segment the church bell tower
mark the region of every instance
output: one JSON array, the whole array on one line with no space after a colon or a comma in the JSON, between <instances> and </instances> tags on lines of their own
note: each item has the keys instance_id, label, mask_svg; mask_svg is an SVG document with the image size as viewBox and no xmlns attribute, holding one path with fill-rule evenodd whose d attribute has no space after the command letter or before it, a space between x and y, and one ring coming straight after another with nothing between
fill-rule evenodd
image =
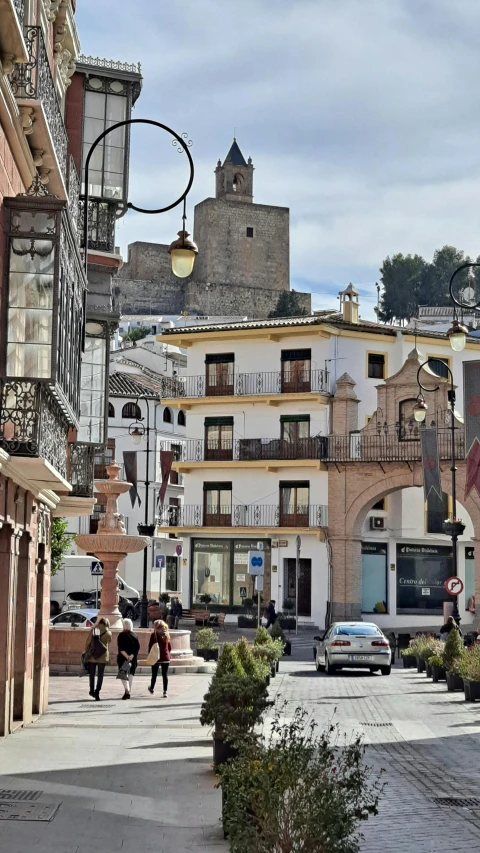
<instances>
[{"instance_id":1,"label":"church bell tower","mask_svg":"<svg viewBox=\"0 0 480 853\"><path fill-rule=\"evenodd\" d=\"M253 203L253 173L254 169L251 158L246 161L237 143L235 137L223 164L218 160L217 166L215 171L216 179L216 198L245 203Z\"/></svg>"}]
</instances>

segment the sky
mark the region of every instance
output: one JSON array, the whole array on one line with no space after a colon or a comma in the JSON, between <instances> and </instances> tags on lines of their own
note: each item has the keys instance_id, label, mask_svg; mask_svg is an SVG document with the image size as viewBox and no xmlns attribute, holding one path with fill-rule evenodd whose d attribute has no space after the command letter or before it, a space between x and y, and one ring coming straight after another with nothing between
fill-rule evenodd
<instances>
[{"instance_id":1,"label":"sky","mask_svg":"<svg viewBox=\"0 0 480 853\"><path fill-rule=\"evenodd\" d=\"M193 226L193 205L214 194L214 171L218 158L224 159L235 134L242 152L253 159L255 202L290 207L291 287L312 292L313 309L336 307L338 292L352 281L360 292L361 317L373 319L382 259L397 252L422 254L429 261L435 249L451 243L476 258L480 253L479 209L480 178L480 119L478 85L480 77L480 1L472 0L228 0L77 0L76 18L83 54L141 64L145 83L132 117L152 118L188 135L195 164L195 181L188 198L189 223ZM170 205L183 191L188 177L186 157L173 148L170 137L159 130L137 126L132 131L129 200L143 208ZM130 212L120 223L116 236L125 256L128 243L138 240L170 243L181 226L180 208L156 217Z\"/></svg>"}]
</instances>

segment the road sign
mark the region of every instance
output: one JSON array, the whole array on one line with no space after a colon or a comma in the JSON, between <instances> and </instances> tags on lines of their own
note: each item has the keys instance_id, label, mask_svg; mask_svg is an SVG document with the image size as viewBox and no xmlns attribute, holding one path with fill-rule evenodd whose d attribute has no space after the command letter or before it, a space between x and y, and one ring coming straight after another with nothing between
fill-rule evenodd
<instances>
[{"instance_id":1,"label":"road sign","mask_svg":"<svg viewBox=\"0 0 480 853\"><path fill-rule=\"evenodd\" d=\"M263 575L257 575L255 578L255 589L258 593L259 592L263 591Z\"/></svg>"},{"instance_id":2,"label":"road sign","mask_svg":"<svg viewBox=\"0 0 480 853\"><path fill-rule=\"evenodd\" d=\"M248 574L256 576L264 574L264 565L265 561L263 551L248 550Z\"/></svg>"},{"instance_id":3,"label":"road sign","mask_svg":"<svg viewBox=\"0 0 480 853\"><path fill-rule=\"evenodd\" d=\"M161 569L165 567L165 556L163 555L157 555L155 559L155 565L157 569Z\"/></svg>"},{"instance_id":4,"label":"road sign","mask_svg":"<svg viewBox=\"0 0 480 853\"><path fill-rule=\"evenodd\" d=\"M458 595L462 593L464 588L464 583L460 578L456 577L451 577L446 580L444 586L446 590L449 595L454 596Z\"/></svg>"},{"instance_id":5,"label":"road sign","mask_svg":"<svg viewBox=\"0 0 480 853\"><path fill-rule=\"evenodd\" d=\"M91 575L94 576L103 576L103 563L100 561L96 560L92 560L91 565Z\"/></svg>"}]
</instances>

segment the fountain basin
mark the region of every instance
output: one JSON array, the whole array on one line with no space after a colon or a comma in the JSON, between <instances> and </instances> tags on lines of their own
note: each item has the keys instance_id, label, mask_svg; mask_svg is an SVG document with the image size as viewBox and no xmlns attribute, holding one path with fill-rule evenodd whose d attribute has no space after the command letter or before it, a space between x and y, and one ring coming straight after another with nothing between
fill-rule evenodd
<instances>
[{"instance_id":1,"label":"fountain basin","mask_svg":"<svg viewBox=\"0 0 480 853\"><path fill-rule=\"evenodd\" d=\"M121 534L114 530L110 531L106 530L102 530L102 532L95 534L81 534L75 537L75 541L79 548L87 552L92 552L98 557L100 553L111 555L112 560L115 555L120 555L118 559L123 559L126 554L139 552L144 549L151 541L148 537Z\"/></svg>"}]
</instances>

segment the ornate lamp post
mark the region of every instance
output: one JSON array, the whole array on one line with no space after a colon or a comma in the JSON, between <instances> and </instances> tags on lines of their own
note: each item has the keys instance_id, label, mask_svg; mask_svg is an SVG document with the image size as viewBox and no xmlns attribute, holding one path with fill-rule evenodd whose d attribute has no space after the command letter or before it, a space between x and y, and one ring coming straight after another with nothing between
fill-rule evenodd
<instances>
[{"instance_id":1,"label":"ornate lamp post","mask_svg":"<svg viewBox=\"0 0 480 853\"><path fill-rule=\"evenodd\" d=\"M455 391L452 370L445 364L450 380L450 388L448 392L448 399L450 411L451 453L452 462L451 469L453 516L453 520L446 519L443 524L444 533L451 536L452 543L453 576L458 576L457 540L463 533L465 529L463 522L457 519L456 476L455 435ZM413 410L415 421L420 424L424 423L428 407L422 394L419 395ZM433 388L426 388L420 381L421 370L430 362L428 358L424 363L419 366L417 373L417 382L422 392L432 393L438 391L440 386ZM460 622L460 616L458 608L458 596L453 597L453 617L458 625Z\"/></svg>"}]
</instances>

